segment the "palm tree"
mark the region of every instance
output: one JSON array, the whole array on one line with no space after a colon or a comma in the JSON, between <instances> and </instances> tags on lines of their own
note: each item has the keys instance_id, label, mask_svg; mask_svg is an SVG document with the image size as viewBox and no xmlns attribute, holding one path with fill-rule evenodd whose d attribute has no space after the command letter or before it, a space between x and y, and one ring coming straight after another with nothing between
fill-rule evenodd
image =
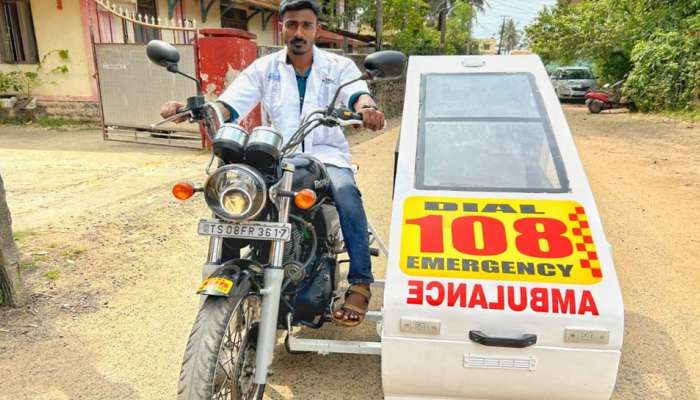
<instances>
[{"instance_id":1,"label":"palm tree","mask_svg":"<svg viewBox=\"0 0 700 400\"><path fill-rule=\"evenodd\" d=\"M514 49L518 45L520 41L521 36L520 32L517 28L517 25L511 17L505 24L503 28L502 37L502 42L506 52L507 53Z\"/></svg>"},{"instance_id":2,"label":"palm tree","mask_svg":"<svg viewBox=\"0 0 700 400\"><path fill-rule=\"evenodd\" d=\"M488 4L486 0L428 0L428 3L431 5L432 13L437 16L438 24L438 28L440 31L440 43L439 41L440 52L442 52L444 48L447 25L447 18L458 2L463 1L467 2L479 12L483 12Z\"/></svg>"}]
</instances>

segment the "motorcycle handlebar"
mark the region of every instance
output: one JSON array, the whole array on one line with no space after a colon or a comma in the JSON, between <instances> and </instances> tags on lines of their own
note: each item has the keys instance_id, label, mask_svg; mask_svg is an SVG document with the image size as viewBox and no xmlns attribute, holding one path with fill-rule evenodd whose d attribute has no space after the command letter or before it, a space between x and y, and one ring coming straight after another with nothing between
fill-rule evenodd
<instances>
[{"instance_id":1,"label":"motorcycle handlebar","mask_svg":"<svg viewBox=\"0 0 700 400\"><path fill-rule=\"evenodd\" d=\"M179 122L183 122L181 121L176 121L184 117L191 117L191 113L189 108L185 107L179 107L177 113L169 117L155 123L153 123L149 126L152 128L162 125L166 123L174 121Z\"/></svg>"},{"instance_id":2,"label":"motorcycle handlebar","mask_svg":"<svg viewBox=\"0 0 700 400\"><path fill-rule=\"evenodd\" d=\"M356 120L360 122L364 121L363 120L362 114L354 112L348 110L344 110L339 113L339 119L347 121L352 120Z\"/></svg>"}]
</instances>

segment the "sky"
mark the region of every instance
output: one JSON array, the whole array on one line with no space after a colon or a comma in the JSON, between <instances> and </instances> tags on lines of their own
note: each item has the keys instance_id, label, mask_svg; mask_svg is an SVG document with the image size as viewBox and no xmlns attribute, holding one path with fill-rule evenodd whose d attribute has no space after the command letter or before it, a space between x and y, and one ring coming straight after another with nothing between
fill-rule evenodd
<instances>
[{"instance_id":1,"label":"sky","mask_svg":"<svg viewBox=\"0 0 700 400\"><path fill-rule=\"evenodd\" d=\"M484 13L478 13L472 36L476 38L482 38L497 37L501 26L503 16L514 19L519 30L521 30L533 21L540 9L544 6L550 6L555 4L557 0L486 0L488 4Z\"/></svg>"}]
</instances>

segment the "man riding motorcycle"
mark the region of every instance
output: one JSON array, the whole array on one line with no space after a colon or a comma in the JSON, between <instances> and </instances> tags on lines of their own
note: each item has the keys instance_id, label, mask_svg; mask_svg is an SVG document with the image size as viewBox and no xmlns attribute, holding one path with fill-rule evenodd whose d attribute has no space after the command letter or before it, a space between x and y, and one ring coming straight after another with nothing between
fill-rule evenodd
<instances>
[{"instance_id":1,"label":"man riding motorcycle","mask_svg":"<svg viewBox=\"0 0 700 400\"><path fill-rule=\"evenodd\" d=\"M245 116L261 101L275 128L280 130L286 142L299 126L305 114L310 110L328 105L340 84L359 77L361 73L352 60L319 49L314 44L320 33L319 19L321 8L317 0L283 0L279 6L286 47L280 51L258 59L243 71L221 95L217 101L225 120L233 122ZM368 240L368 225L360 194L354 179L348 143L340 127L319 127L301 143L301 151L312 155L325 164L330 175L332 194L340 219L343 236L350 259L348 278L350 285L346 293L345 302L333 315L334 323L349 327L359 325L367 312L370 298L369 284L373 281ZM363 126L376 131L384 127L384 114L377 107L364 81L359 81L342 88L337 100L362 116ZM168 102L161 108L161 116L166 118L175 114L184 104L177 102ZM228 258L234 257L243 243L228 240L225 247L235 252L226 251Z\"/></svg>"}]
</instances>

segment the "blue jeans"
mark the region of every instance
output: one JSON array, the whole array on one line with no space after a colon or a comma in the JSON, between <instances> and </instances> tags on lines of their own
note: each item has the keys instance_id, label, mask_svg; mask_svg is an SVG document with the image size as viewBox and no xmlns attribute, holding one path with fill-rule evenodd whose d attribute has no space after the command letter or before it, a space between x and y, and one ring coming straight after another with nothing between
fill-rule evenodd
<instances>
[{"instance_id":1,"label":"blue jeans","mask_svg":"<svg viewBox=\"0 0 700 400\"><path fill-rule=\"evenodd\" d=\"M338 212L344 240L350 259L350 267L347 281L351 284L369 284L374 281L372 273L368 239L368 226L366 214L363 206L360 193L355 182L352 170L345 168L341 168L330 165L326 165L331 182L332 195Z\"/></svg>"}]
</instances>

